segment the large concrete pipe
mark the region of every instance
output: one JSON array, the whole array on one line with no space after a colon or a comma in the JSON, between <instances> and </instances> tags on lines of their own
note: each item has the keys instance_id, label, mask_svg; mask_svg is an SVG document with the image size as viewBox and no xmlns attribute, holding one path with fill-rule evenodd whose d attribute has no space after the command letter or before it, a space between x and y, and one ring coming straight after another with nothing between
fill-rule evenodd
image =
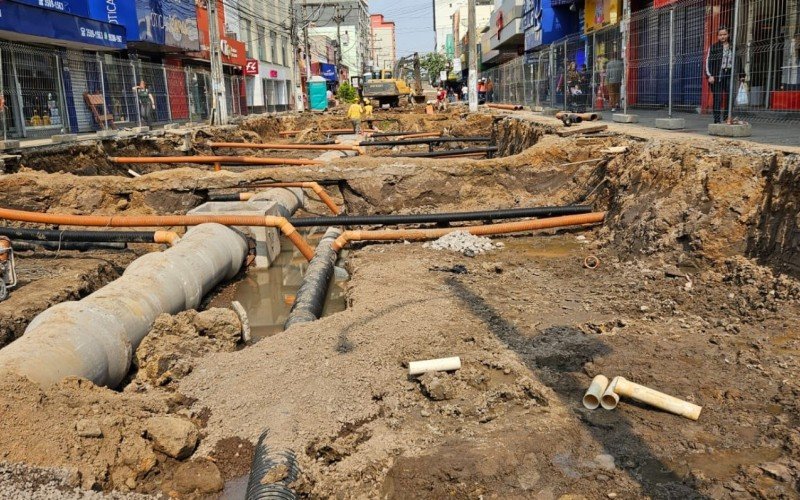
<instances>
[{"instance_id":1,"label":"large concrete pipe","mask_svg":"<svg viewBox=\"0 0 800 500\"><path fill-rule=\"evenodd\" d=\"M232 278L238 273L248 252L247 242L239 233L220 224L207 223L191 228L179 242L165 251L146 254L130 264L121 277L81 300L61 303L46 310L33 319L22 337L0 350L0 375L14 373L24 376L43 385L50 385L68 376L82 377L104 386L116 386L129 371L133 352L150 329L157 316L163 313L175 314L184 310L198 307L204 295L223 280Z\"/></svg>"}]
</instances>

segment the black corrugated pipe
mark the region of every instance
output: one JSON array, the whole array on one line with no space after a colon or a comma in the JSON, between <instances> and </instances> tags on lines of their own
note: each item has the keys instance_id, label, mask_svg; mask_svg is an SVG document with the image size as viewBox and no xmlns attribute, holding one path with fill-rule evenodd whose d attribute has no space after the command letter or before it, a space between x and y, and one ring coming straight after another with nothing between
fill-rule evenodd
<instances>
[{"instance_id":1,"label":"black corrugated pipe","mask_svg":"<svg viewBox=\"0 0 800 500\"><path fill-rule=\"evenodd\" d=\"M385 132L371 133L371 137L385 137L400 136L412 134L416 133L420 133L419 132L407 131L396 131L394 132Z\"/></svg>"},{"instance_id":2,"label":"black corrugated pipe","mask_svg":"<svg viewBox=\"0 0 800 500\"><path fill-rule=\"evenodd\" d=\"M318 217L297 217L289 219L293 226L298 227L328 226L337 225L344 226L413 224L461 222L468 221L487 221L518 218L533 217L542 218L589 213L593 210L590 205L572 205L568 206L537 207L461 212L422 214L383 215L349 215Z\"/></svg>"},{"instance_id":3,"label":"black corrugated pipe","mask_svg":"<svg viewBox=\"0 0 800 500\"><path fill-rule=\"evenodd\" d=\"M476 153L485 153L490 154L495 152L499 149L493 145L488 147L467 148L459 149L454 149L442 151L410 153L403 153L391 155L389 157L441 157L452 156Z\"/></svg>"},{"instance_id":4,"label":"black corrugated pipe","mask_svg":"<svg viewBox=\"0 0 800 500\"><path fill-rule=\"evenodd\" d=\"M491 138L489 137L437 137L433 138L414 138L405 140L383 141L363 141L358 144L361 146L397 146L408 145L431 144L449 142L490 142Z\"/></svg>"},{"instance_id":5,"label":"black corrugated pipe","mask_svg":"<svg viewBox=\"0 0 800 500\"><path fill-rule=\"evenodd\" d=\"M12 248L17 251L34 250L38 248L55 251L60 250L72 250L83 251L108 249L117 250L126 249L128 245L124 242L104 242L100 241L94 242L72 241L38 241L12 240Z\"/></svg>"},{"instance_id":6,"label":"black corrugated pipe","mask_svg":"<svg viewBox=\"0 0 800 500\"><path fill-rule=\"evenodd\" d=\"M151 231L107 231L57 230L31 229L23 228L0 227L0 236L6 236L12 239L25 240L33 240L59 242L112 242L135 243L154 243L155 232Z\"/></svg>"},{"instance_id":7,"label":"black corrugated pipe","mask_svg":"<svg viewBox=\"0 0 800 500\"><path fill-rule=\"evenodd\" d=\"M321 316L330 282L334 272L334 267L338 254L332 247L332 243L343 232L339 229L331 227L326 232L316 248L314 256L310 262L287 319L284 324L285 330L294 324L315 321Z\"/></svg>"},{"instance_id":8,"label":"black corrugated pipe","mask_svg":"<svg viewBox=\"0 0 800 500\"><path fill-rule=\"evenodd\" d=\"M234 193L225 193L209 194L208 199L210 201L231 202L235 202L242 201L240 197L239 191Z\"/></svg>"},{"instance_id":9,"label":"black corrugated pipe","mask_svg":"<svg viewBox=\"0 0 800 500\"><path fill-rule=\"evenodd\" d=\"M254 451L245 499L250 500L276 499L281 500L296 500L296 494L287 486L296 481L299 475L299 470L294 452L290 451L272 454L267 446L265 441L269 434L268 428L261 435L258 440ZM285 474L276 482L261 483L269 472L279 466L285 466Z\"/></svg>"}]
</instances>

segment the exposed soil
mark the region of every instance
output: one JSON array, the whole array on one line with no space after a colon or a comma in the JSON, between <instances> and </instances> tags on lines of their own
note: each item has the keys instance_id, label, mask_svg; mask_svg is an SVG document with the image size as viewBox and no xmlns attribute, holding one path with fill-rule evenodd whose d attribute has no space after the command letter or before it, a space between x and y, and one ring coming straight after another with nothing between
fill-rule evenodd
<instances>
[{"instance_id":1,"label":"exposed soil","mask_svg":"<svg viewBox=\"0 0 800 500\"><path fill-rule=\"evenodd\" d=\"M613 133L598 137L557 137L557 127L483 113L464 120L454 111L447 115L385 113L402 130L445 130L456 135L490 135L504 157L489 160L380 158L361 157L336 160L321 167L287 167L252 170L238 174L185 168L130 178L23 171L0 178L0 206L69 213L182 213L207 199L208 192L259 179L336 181L328 188L350 213L412 213L586 203L608 212L604 225L497 239L505 245L474 257L414 244L353 244L348 261L348 310L238 348L234 317L226 313L205 323L195 312L161 317L137 353L139 371L123 391L116 392L73 379L44 390L22 380L0 381L0 460L68 470L58 492L79 486L120 492L163 493L182 498L215 498L223 481L247 474L255 440L268 427L270 449L294 451L302 475L291 485L301 496L349 498L795 498L800 480L799 381L800 258L796 211L799 157L743 143L634 137ZM108 259L97 253L19 258L25 281L0 308L5 337L17 336L36 313L53 302L82 296L114 277L141 248ZM584 409L581 395L595 374L623 377L704 406L696 422L623 399L615 411ZM193 148L207 139L273 141L280 130L301 129L306 140L315 140L316 129L342 125L340 115L252 118L236 128L196 133ZM196 452L166 455L152 417L179 418L197 428ZM408 377L408 361L459 355L463 366L457 372ZM588 254L599 257L596 270L582 265ZM627 146L625 154L604 153L609 146ZM325 213L313 197L307 212ZM222 329L209 335L207 323Z\"/></svg>"}]
</instances>

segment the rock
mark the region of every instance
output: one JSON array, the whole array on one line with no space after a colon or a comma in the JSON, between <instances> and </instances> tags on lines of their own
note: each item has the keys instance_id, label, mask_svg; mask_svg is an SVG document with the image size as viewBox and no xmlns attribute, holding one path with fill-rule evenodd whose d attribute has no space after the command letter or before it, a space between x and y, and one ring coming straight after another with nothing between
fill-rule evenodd
<instances>
[{"instance_id":1,"label":"rock","mask_svg":"<svg viewBox=\"0 0 800 500\"><path fill-rule=\"evenodd\" d=\"M215 339L223 344L224 350L231 351L235 350L236 345L241 339L242 326L239 318L235 311L225 308L213 308L200 312L194 317L193 324L199 334Z\"/></svg>"},{"instance_id":2,"label":"rock","mask_svg":"<svg viewBox=\"0 0 800 500\"><path fill-rule=\"evenodd\" d=\"M126 209L129 205L129 201L126 199L121 199L117 202L116 207L118 210L122 210Z\"/></svg>"},{"instance_id":3,"label":"rock","mask_svg":"<svg viewBox=\"0 0 800 500\"><path fill-rule=\"evenodd\" d=\"M418 379L426 396L435 401L440 401L452 399L456 394L456 389L453 382L448 375L436 373L427 373Z\"/></svg>"},{"instance_id":4,"label":"rock","mask_svg":"<svg viewBox=\"0 0 800 500\"><path fill-rule=\"evenodd\" d=\"M643 305L639 308L641 312L646 312L650 310L649 306Z\"/></svg>"},{"instance_id":5,"label":"rock","mask_svg":"<svg viewBox=\"0 0 800 500\"><path fill-rule=\"evenodd\" d=\"M493 243L491 239L485 237L475 236L465 231L455 231L445 235L434 241L425 243L422 247L437 250L447 250L461 253L466 256L471 257L489 251L493 250L499 247Z\"/></svg>"},{"instance_id":6,"label":"rock","mask_svg":"<svg viewBox=\"0 0 800 500\"><path fill-rule=\"evenodd\" d=\"M598 464L599 468L609 471L615 470L615 466L614 457L609 454L598 454L594 459L597 464Z\"/></svg>"},{"instance_id":7,"label":"rock","mask_svg":"<svg viewBox=\"0 0 800 500\"><path fill-rule=\"evenodd\" d=\"M220 471L217 466L212 462L205 460L200 461L192 461L181 464L176 471L174 477L174 487L178 492L186 494L193 493L208 494L217 492L223 490L224 484Z\"/></svg>"},{"instance_id":8,"label":"rock","mask_svg":"<svg viewBox=\"0 0 800 500\"><path fill-rule=\"evenodd\" d=\"M792 474L790 469L786 465L774 462L770 462L759 466L767 475L776 479L783 482L792 482Z\"/></svg>"},{"instance_id":9,"label":"rock","mask_svg":"<svg viewBox=\"0 0 800 500\"><path fill-rule=\"evenodd\" d=\"M95 420L89 419L81 419L76 424L76 429L78 436L82 437L93 438L99 438L103 437L103 433L99 425Z\"/></svg>"},{"instance_id":10,"label":"rock","mask_svg":"<svg viewBox=\"0 0 800 500\"><path fill-rule=\"evenodd\" d=\"M289 473L289 469L286 464L279 464L267 471L261 479L260 482L262 484L273 484L282 481L288 477Z\"/></svg>"},{"instance_id":11,"label":"rock","mask_svg":"<svg viewBox=\"0 0 800 500\"><path fill-rule=\"evenodd\" d=\"M145 428L148 437L153 441L154 449L160 451L173 458L182 459L191 455L197 445L198 437L198 431L194 424L187 420L176 417L165 416L163 417L153 417L147 420Z\"/></svg>"},{"instance_id":12,"label":"rock","mask_svg":"<svg viewBox=\"0 0 800 500\"><path fill-rule=\"evenodd\" d=\"M664 276L672 278L685 278L686 274L679 270L676 266L672 265L668 265L664 267Z\"/></svg>"}]
</instances>

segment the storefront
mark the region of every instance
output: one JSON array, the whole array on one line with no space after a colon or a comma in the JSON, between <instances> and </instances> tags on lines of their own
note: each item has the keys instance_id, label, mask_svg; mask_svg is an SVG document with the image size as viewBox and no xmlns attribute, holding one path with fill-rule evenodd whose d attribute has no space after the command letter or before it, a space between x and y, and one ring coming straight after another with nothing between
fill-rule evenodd
<instances>
[{"instance_id":1,"label":"storefront","mask_svg":"<svg viewBox=\"0 0 800 500\"><path fill-rule=\"evenodd\" d=\"M97 85L92 89L83 84L81 92L76 95L72 88L73 74L64 62L68 53L86 51L118 51L126 48L126 33L123 27L74 14L88 14L88 0L76 0L72 2L52 2L52 8L38 7L38 0L5 0L0 3L0 37L15 44L0 45L0 56L2 67L2 91L6 105L1 118L5 137L45 137L65 131L78 129L78 112L88 113L84 100L84 92L98 92L100 88L97 64L86 73L86 67L73 76L79 81L89 81L96 77ZM97 62L99 56L92 54L92 59Z\"/></svg>"},{"instance_id":2,"label":"storefront","mask_svg":"<svg viewBox=\"0 0 800 500\"><path fill-rule=\"evenodd\" d=\"M183 81L169 82L177 91L182 86L188 89L188 99L171 104L173 111L173 120L176 113L194 121L208 119L212 105L210 67L210 42L208 9L204 2L197 2L196 15L199 38L199 50L187 52L187 57L181 64L186 67ZM246 114L247 107L242 72L247 63L246 44L226 35L221 38L220 44L226 87L226 99L229 114ZM217 10L217 26L226 26L225 7L220 3Z\"/></svg>"}]
</instances>

